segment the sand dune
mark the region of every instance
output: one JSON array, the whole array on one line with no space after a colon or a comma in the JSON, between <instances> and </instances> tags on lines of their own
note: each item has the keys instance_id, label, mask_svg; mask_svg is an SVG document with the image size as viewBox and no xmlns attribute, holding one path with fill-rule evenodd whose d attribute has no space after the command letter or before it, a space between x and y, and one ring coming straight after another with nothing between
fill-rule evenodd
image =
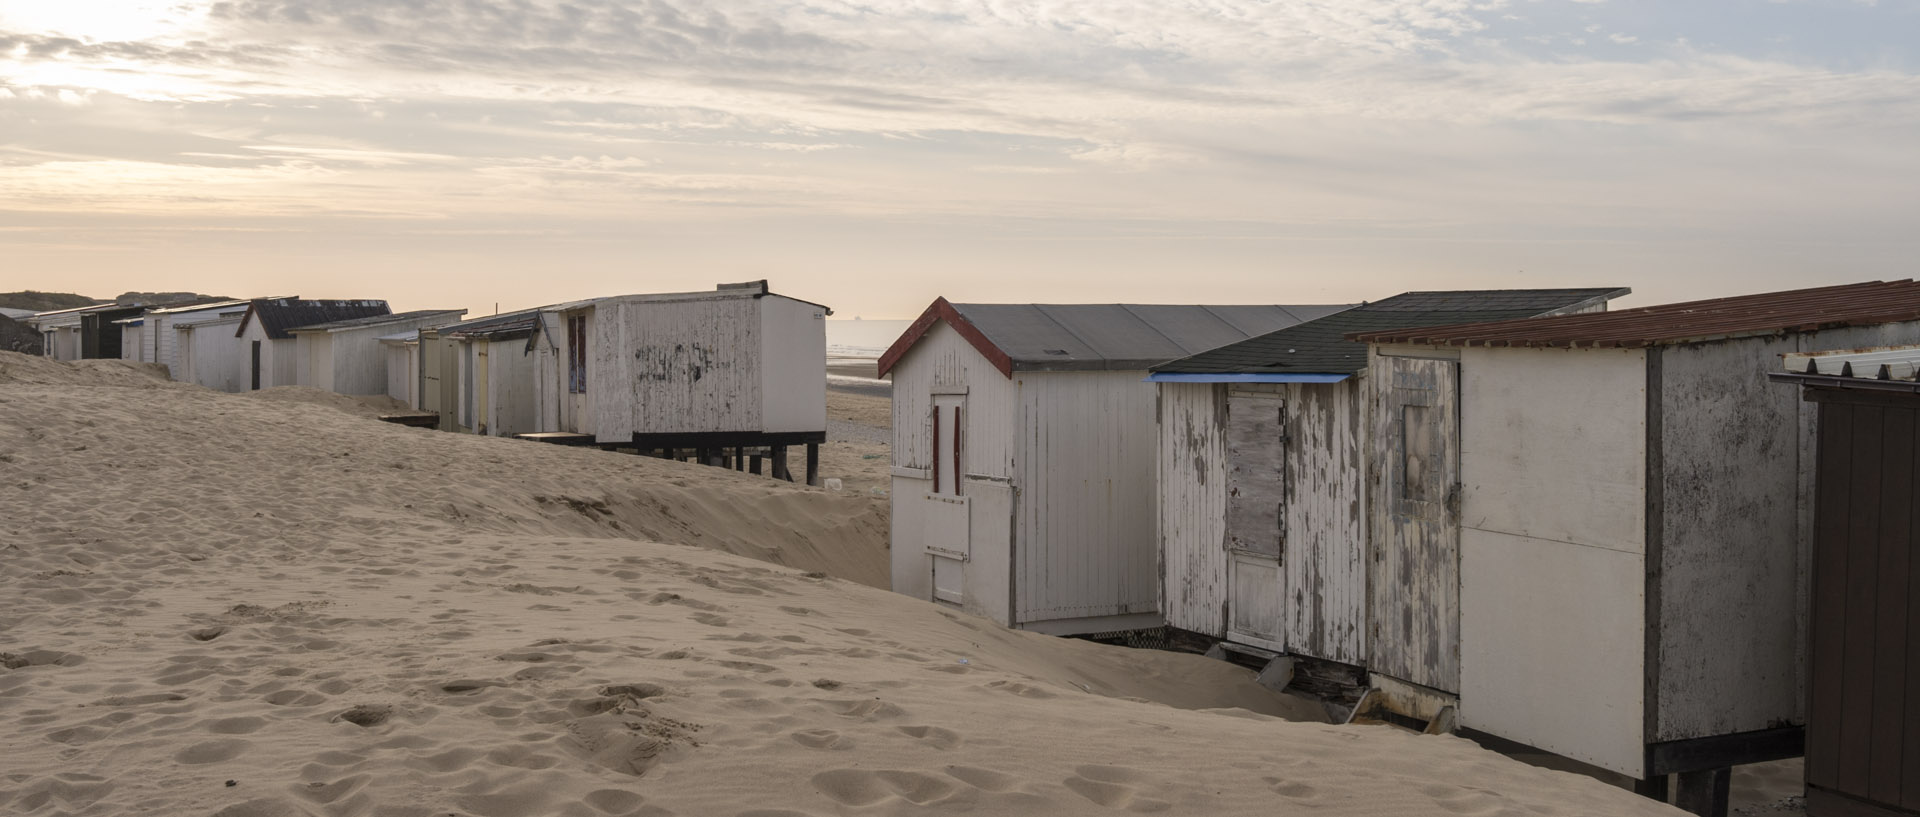
<instances>
[{"instance_id":1,"label":"sand dune","mask_svg":"<svg viewBox=\"0 0 1920 817\"><path fill-rule=\"evenodd\" d=\"M139 367L52 364L0 355L0 669L0 812L27 814L333 815L804 815L905 813L925 808L983 814L1625 814L1676 813L1593 780L1519 764L1454 738L1283 720L1312 712L1253 684L1247 671L1195 656L1135 651L1014 632L868 586L885 575L884 504L691 465L387 426L325 405L214 394L158 381Z\"/></svg>"}]
</instances>

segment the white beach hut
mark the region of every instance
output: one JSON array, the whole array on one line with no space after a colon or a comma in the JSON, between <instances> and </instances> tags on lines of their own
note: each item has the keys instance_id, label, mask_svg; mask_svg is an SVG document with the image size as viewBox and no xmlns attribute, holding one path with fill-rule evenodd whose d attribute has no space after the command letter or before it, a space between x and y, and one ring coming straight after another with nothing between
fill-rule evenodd
<instances>
[{"instance_id":1,"label":"white beach hut","mask_svg":"<svg viewBox=\"0 0 1920 817\"><path fill-rule=\"evenodd\" d=\"M1812 542L1810 407L1765 380L1784 354L1920 342L1920 285L1905 281L1840 286L1524 321L1365 333L1375 407L1374 456L1386 467L1373 497L1369 667L1376 692L1417 717L1454 705L1460 727L1531 746L1643 780L1647 792L1664 795L1668 774L1679 774L1683 798L1698 809L1723 811L1728 766L1799 754L1807 704L1804 670L1807 565Z\"/></svg>"},{"instance_id":2,"label":"white beach hut","mask_svg":"<svg viewBox=\"0 0 1920 817\"><path fill-rule=\"evenodd\" d=\"M454 323L465 313L465 309L439 309L364 316L307 325L289 330L296 340L296 382L301 385L347 395L374 395L389 393L388 352L380 340L383 335Z\"/></svg>"},{"instance_id":3,"label":"white beach hut","mask_svg":"<svg viewBox=\"0 0 1920 817\"><path fill-rule=\"evenodd\" d=\"M1252 648L1248 656L1286 655L1359 667L1366 663L1367 517L1364 498L1380 464L1369 460L1374 415L1367 399L1367 345L1345 339L1351 332L1464 323L1603 310L1626 288L1497 290L1406 293L1153 367L1160 413L1157 495L1163 610L1170 627ZM1343 667L1313 668L1337 678Z\"/></svg>"},{"instance_id":4,"label":"white beach hut","mask_svg":"<svg viewBox=\"0 0 1920 817\"><path fill-rule=\"evenodd\" d=\"M186 380L180 368L183 330L204 323L240 316L251 302L247 300L222 300L192 304L148 308L136 324L123 324L123 344L128 335L138 335L138 356L130 359L167 366L173 380Z\"/></svg>"},{"instance_id":5,"label":"white beach hut","mask_svg":"<svg viewBox=\"0 0 1920 817\"><path fill-rule=\"evenodd\" d=\"M246 390L249 379L247 348L236 335L242 315L230 313L177 326L177 364L172 371L174 379L193 383L213 390L235 393Z\"/></svg>"},{"instance_id":6,"label":"white beach hut","mask_svg":"<svg viewBox=\"0 0 1920 817\"><path fill-rule=\"evenodd\" d=\"M380 336L378 340L386 360L387 384L387 395L406 404L410 409L419 410L421 405L420 391L421 381L419 362L419 329L411 329L406 331Z\"/></svg>"},{"instance_id":7,"label":"white beach hut","mask_svg":"<svg viewBox=\"0 0 1920 817\"><path fill-rule=\"evenodd\" d=\"M298 385L298 345L291 329L340 320L388 314L392 311L384 300L325 300L288 297L255 299L248 304L236 331L236 337L242 341L242 353L247 360L248 390L255 390L279 386Z\"/></svg>"},{"instance_id":8,"label":"white beach hut","mask_svg":"<svg viewBox=\"0 0 1920 817\"><path fill-rule=\"evenodd\" d=\"M1160 625L1155 520L1156 387L1144 381L1151 365L1328 315L1347 305L1250 306L952 304L943 298L935 301L880 360L879 372L893 381L892 586L895 591L963 609L1011 626L1061 635L1130 630Z\"/></svg>"},{"instance_id":9,"label":"white beach hut","mask_svg":"<svg viewBox=\"0 0 1920 817\"><path fill-rule=\"evenodd\" d=\"M535 413L533 356L528 351L529 338L535 333L538 317L533 309L419 329L420 410L439 414L441 430L496 436L509 436L534 430Z\"/></svg>"},{"instance_id":10,"label":"white beach hut","mask_svg":"<svg viewBox=\"0 0 1920 817\"><path fill-rule=\"evenodd\" d=\"M616 296L544 307L530 347L536 365L535 388L539 430L548 434L589 436L593 444L651 450L692 450L699 459L735 458L745 449L770 450L775 477L787 477L784 454L788 446L807 446L807 482L817 481L818 445L825 441L825 317L832 312L827 306L772 293L765 280L717 286L714 291Z\"/></svg>"}]
</instances>

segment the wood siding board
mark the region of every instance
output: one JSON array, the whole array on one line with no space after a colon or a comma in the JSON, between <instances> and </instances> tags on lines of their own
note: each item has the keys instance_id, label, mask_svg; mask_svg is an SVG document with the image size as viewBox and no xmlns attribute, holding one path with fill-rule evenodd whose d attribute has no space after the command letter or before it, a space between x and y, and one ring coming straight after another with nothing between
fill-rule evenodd
<instances>
[{"instance_id":1,"label":"wood siding board","mask_svg":"<svg viewBox=\"0 0 1920 817\"><path fill-rule=\"evenodd\" d=\"M1878 480L1882 461L1879 434L1885 410L1877 406L1861 406L1856 410L1850 462L1854 470L1854 490L1849 492L1847 513L1848 525L1844 649L1841 689L1841 719L1842 739L1839 749L1837 787L1844 791L1865 793L1868 789L1868 769L1873 721L1873 664L1875 600L1878 535L1877 493L1872 487Z\"/></svg>"},{"instance_id":2,"label":"wood siding board","mask_svg":"<svg viewBox=\"0 0 1920 817\"><path fill-rule=\"evenodd\" d=\"M1361 380L1356 378L1337 384L1298 384L1287 386L1289 453L1286 459L1285 555L1281 561L1283 575L1285 642L1291 652L1352 664L1364 663L1363 636L1365 628L1365 518L1361 498L1363 470L1361 463L1362 417Z\"/></svg>"},{"instance_id":3,"label":"wood siding board","mask_svg":"<svg viewBox=\"0 0 1920 817\"><path fill-rule=\"evenodd\" d=\"M1445 497L1458 480L1457 362L1389 357L1376 386L1385 397L1381 414L1375 418L1377 449L1387 474L1375 529L1380 534L1376 582L1371 615L1372 668L1395 678L1449 692L1459 692L1459 527ZM1432 463L1421 471L1427 484L1409 486L1407 449L1409 435L1425 435ZM1408 405L1426 409L1411 413L1421 425L1407 429Z\"/></svg>"},{"instance_id":4,"label":"wood siding board","mask_svg":"<svg viewBox=\"0 0 1920 817\"><path fill-rule=\"evenodd\" d=\"M1907 535L1904 542L1899 543L1907 552L1907 582L1905 586L1905 643L1900 651L1906 660L1906 684L1901 691L1903 705L1900 719L1904 721L1901 761L1902 794L1899 804L1909 810L1920 812L1920 601L1913 596L1920 590L1920 554L1915 553L1915 532L1920 530L1916 515L1920 513L1920 474L1909 473L1909 489L1906 497L1893 497L1896 509L1904 509ZM1920 448L1920 410L1905 412L1908 437L1916 448Z\"/></svg>"},{"instance_id":5,"label":"wood siding board","mask_svg":"<svg viewBox=\"0 0 1920 817\"><path fill-rule=\"evenodd\" d=\"M1874 512L1880 521L1878 529L1874 627L1873 672L1874 708L1880 715L1873 720L1870 741L1867 796L1884 803L1901 803L1903 792L1904 707L1920 701L1907 702L1907 622L1910 525L1910 511L1905 505L1912 495L1914 460L1913 410L1888 408L1884 411L1880 439L1883 458Z\"/></svg>"},{"instance_id":6,"label":"wood siding board","mask_svg":"<svg viewBox=\"0 0 1920 817\"><path fill-rule=\"evenodd\" d=\"M1159 520L1162 557L1162 609L1172 627L1215 637L1225 636L1222 614L1227 577L1225 533L1226 475L1224 431L1227 389L1223 384L1173 383L1160 385Z\"/></svg>"}]
</instances>

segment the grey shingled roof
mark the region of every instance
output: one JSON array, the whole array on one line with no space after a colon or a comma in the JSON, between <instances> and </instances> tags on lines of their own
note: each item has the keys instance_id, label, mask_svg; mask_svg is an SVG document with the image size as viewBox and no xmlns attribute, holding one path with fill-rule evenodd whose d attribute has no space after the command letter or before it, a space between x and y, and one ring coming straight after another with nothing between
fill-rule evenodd
<instances>
[{"instance_id":1,"label":"grey shingled roof","mask_svg":"<svg viewBox=\"0 0 1920 817\"><path fill-rule=\"evenodd\" d=\"M296 298L275 298L253 300L235 335L243 334L249 322L257 320L271 339L291 339L290 330L325 323L369 316L389 314L391 310L385 300L312 300Z\"/></svg>"},{"instance_id":2,"label":"grey shingled roof","mask_svg":"<svg viewBox=\"0 0 1920 817\"><path fill-rule=\"evenodd\" d=\"M372 315L298 327L298 332L327 331L375 326L440 316L457 316L465 311L460 309L429 309L396 313Z\"/></svg>"},{"instance_id":3,"label":"grey shingled roof","mask_svg":"<svg viewBox=\"0 0 1920 817\"><path fill-rule=\"evenodd\" d=\"M441 336L471 338L488 340L505 339L531 334L537 326L539 319L539 309L531 309L482 317L436 327L435 331Z\"/></svg>"},{"instance_id":4,"label":"grey shingled roof","mask_svg":"<svg viewBox=\"0 0 1920 817\"><path fill-rule=\"evenodd\" d=\"M1153 373L1222 374L1352 374L1366 367L1368 345L1345 339L1351 333L1437 326L1532 317L1565 311L1628 294L1627 288L1603 288L1410 292L1155 366Z\"/></svg>"},{"instance_id":5,"label":"grey shingled roof","mask_svg":"<svg viewBox=\"0 0 1920 817\"><path fill-rule=\"evenodd\" d=\"M1351 305L1285 305L1007 304L955 304L951 306L1009 358L1014 369L1036 371L1146 369L1154 364L1305 322L1346 309Z\"/></svg>"}]
</instances>

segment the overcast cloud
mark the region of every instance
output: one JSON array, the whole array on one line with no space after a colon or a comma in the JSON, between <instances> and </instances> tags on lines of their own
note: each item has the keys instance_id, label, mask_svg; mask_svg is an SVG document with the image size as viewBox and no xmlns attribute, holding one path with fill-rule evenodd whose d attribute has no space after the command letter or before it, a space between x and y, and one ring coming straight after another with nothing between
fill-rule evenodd
<instances>
[{"instance_id":1,"label":"overcast cloud","mask_svg":"<svg viewBox=\"0 0 1920 817\"><path fill-rule=\"evenodd\" d=\"M392 298L398 307L517 307L600 294L706 287L719 280L771 277L778 289L871 317L910 316L937 294L973 300L1294 302L1378 298L1407 288L1630 284L1643 302L1914 274L1920 201L1919 0L1672 3L1552 0L1064 2L912 1L754 3L693 0L248 0L187 2L0 0L0 248L9 289L168 289Z\"/></svg>"}]
</instances>

